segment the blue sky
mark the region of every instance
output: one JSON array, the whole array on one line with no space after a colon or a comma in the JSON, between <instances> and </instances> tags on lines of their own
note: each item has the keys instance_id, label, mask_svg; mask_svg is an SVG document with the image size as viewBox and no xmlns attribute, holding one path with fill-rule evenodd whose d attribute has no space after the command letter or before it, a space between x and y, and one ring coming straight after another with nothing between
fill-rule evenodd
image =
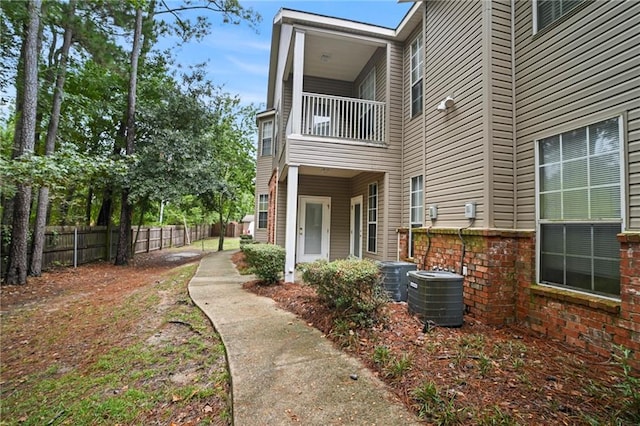
<instances>
[{"instance_id":1,"label":"blue sky","mask_svg":"<svg viewBox=\"0 0 640 426\"><path fill-rule=\"evenodd\" d=\"M218 85L223 85L226 92L240 97L244 103L255 103L261 108L266 100L267 81L271 35L273 19L280 8L287 8L342 18L394 28L399 24L413 3L398 3L394 0L329 0L323 1L239 0L244 7L252 8L263 17L257 32L244 23L238 26L221 23L220 17L212 16L213 33L200 42L193 42L173 50L178 62L184 66L207 61L208 78Z\"/></svg>"}]
</instances>

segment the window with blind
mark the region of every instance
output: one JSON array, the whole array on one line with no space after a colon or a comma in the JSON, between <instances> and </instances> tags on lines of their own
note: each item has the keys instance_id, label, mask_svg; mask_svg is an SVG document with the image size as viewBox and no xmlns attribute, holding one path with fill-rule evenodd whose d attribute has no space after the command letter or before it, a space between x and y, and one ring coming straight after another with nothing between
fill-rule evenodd
<instances>
[{"instance_id":1,"label":"window with blind","mask_svg":"<svg viewBox=\"0 0 640 426\"><path fill-rule=\"evenodd\" d=\"M374 253L377 251L377 240L378 196L378 186L376 182L369 184L368 189L368 222L367 245L367 251Z\"/></svg>"},{"instance_id":2,"label":"window with blind","mask_svg":"<svg viewBox=\"0 0 640 426\"><path fill-rule=\"evenodd\" d=\"M258 229L267 229L268 219L269 198L268 194L259 194L258 211Z\"/></svg>"},{"instance_id":3,"label":"window with blind","mask_svg":"<svg viewBox=\"0 0 640 426\"><path fill-rule=\"evenodd\" d=\"M541 283L564 286L590 292L618 297L620 292L619 257L619 244L615 235L621 232L622 221L621 150L620 124L619 117L540 140L537 145L538 163L537 167L538 191L539 258L540 262L539 277Z\"/></svg>"},{"instance_id":4,"label":"window with blind","mask_svg":"<svg viewBox=\"0 0 640 426\"><path fill-rule=\"evenodd\" d=\"M411 178L410 197L410 229L423 227L424 207L424 193L423 176L422 175ZM413 239L412 232L409 232L409 256L413 258Z\"/></svg>"},{"instance_id":5,"label":"window with blind","mask_svg":"<svg viewBox=\"0 0 640 426\"><path fill-rule=\"evenodd\" d=\"M536 21L535 32L540 31L580 4L584 0L538 0L534 2L534 6Z\"/></svg>"},{"instance_id":6,"label":"window with blind","mask_svg":"<svg viewBox=\"0 0 640 426\"><path fill-rule=\"evenodd\" d=\"M272 155L273 128L273 121L270 120L263 123L262 126L262 132L261 155L263 156L268 156Z\"/></svg>"},{"instance_id":7,"label":"window with blind","mask_svg":"<svg viewBox=\"0 0 640 426\"><path fill-rule=\"evenodd\" d=\"M421 113L423 109L423 87L422 83L424 68L424 52L422 35L420 35L411 43L410 50L410 72L411 94L411 112L412 116Z\"/></svg>"}]
</instances>

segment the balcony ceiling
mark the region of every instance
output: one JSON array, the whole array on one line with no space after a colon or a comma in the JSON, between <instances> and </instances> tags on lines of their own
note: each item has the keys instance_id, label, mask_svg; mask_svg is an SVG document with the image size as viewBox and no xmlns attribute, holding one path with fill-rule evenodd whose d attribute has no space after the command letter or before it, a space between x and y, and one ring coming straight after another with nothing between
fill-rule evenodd
<instances>
[{"instance_id":1,"label":"balcony ceiling","mask_svg":"<svg viewBox=\"0 0 640 426\"><path fill-rule=\"evenodd\" d=\"M376 50L378 46L372 43L353 39L343 38L321 34L308 34L305 40L305 57L304 74L317 77L353 82L362 70Z\"/></svg>"}]
</instances>

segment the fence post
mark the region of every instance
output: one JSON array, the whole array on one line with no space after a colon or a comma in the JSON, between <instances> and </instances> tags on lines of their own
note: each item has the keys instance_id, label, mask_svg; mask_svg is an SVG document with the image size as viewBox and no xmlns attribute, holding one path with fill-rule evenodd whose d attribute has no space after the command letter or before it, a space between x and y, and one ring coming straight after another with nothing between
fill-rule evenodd
<instances>
[{"instance_id":1,"label":"fence post","mask_svg":"<svg viewBox=\"0 0 640 426\"><path fill-rule=\"evenodd\" d=\"M151 232L151 229L152 228L148 227L147 234L147 248L146 252L149 253L150 251Z\"/></svg>"},{"instance_id":2,"label":"fence post","mask_svg":"<svg viewBox=\"0 0 640 426\"><path fill-rule=\"evenodd\" d=\"M74 229L74 259L73 257L74 268L77 268L77 261L78 241L78 231L76 226Z\"/></svg>"},{"instance_id":3,"label":"fence post","mask_svg":"<svg viewBox=\"0 0 640 426\"><path fill-rule=\"evenodd\" d=\"M163 228L161 225L160 230L160 250L164 249L163 248Z\"/></svg>"}]
</instances>

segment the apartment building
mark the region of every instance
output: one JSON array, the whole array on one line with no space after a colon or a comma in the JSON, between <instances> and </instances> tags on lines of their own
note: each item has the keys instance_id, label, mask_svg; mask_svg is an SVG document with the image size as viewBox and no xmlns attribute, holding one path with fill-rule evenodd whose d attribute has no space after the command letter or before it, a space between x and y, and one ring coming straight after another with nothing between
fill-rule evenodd
<instances>
[{"instance_id":1,"label":"apartment building","mask_svg":"<svg viewBox=\"0 0 640 426\"><path fill-rule=\"evenodd\" d=\"M640 22L640 1L544 0L417 1L395 29L284 9L274 19L266 110L258 115L259 135L256 188L256 239L286 247L285 280L294 280L296 263L353 256L378 260L404 259L417 263L421 269L443 268L464 274L466 310L491 324L523 322L535 331L606 356L617 343L640 352Z\"/></svg>"}]
</instances>

